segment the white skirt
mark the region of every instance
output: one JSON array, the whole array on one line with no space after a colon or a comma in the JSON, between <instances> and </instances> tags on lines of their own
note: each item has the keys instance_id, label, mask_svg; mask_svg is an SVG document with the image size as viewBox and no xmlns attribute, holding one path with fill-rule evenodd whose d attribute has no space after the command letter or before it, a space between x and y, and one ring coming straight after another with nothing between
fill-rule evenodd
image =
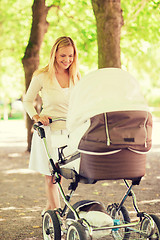
<instances>
[{"instance_id":1,"label":"white skirt","mask_svg":"<svg viewBox=\"0 0 160 240\"><path fill-rule=\"evenodd\" d=\"M50 169L49 166L50 166L49 161L49 157L47 153L45 145L43 139L41 139L38 135L37 131L34 131L32 139L31 152L30 154L29 169L31 169L45 175L51 175ZM63 145L68 145L68 134L67 130L63 130L55 131L52 132L49 126L43 126L44 130L45 130L47 146L49 153L49 154L52 158L55 164L57 162L58 158L58 147L65 146ZM73 150L69 149L66 150L68 151L64 151L69 155Z\"/></svg>"}]
</instances>

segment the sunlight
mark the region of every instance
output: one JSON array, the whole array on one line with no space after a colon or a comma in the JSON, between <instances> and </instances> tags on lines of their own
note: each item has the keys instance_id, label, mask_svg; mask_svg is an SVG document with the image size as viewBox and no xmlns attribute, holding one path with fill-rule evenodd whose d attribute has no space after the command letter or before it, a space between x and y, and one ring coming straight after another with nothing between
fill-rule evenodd
<instances>
[{"instance_id":1,"label":"sunlight","mask_svg":"<svg viewBox=\"0 0 160 240\"><path fill-rule=\"evenodd\" d=\"M139 204L155 204L160 202L160 199L154 199L152 200L144 200L139 202Z\"/></svg>"},{"instance_id":2,"label":"sunlight","mask_svg":"<svg viewBox=\"0 0 160 240\"><path fill-rule=\"evenodd\" d=\"M41 207L37 206L33 206L35 207L29 208L24 209L27 211L34 212L41 211L42 210Z\"/></svg>"},{"instance_id":3,"label":"sunlight","mask_svg":"<svg viewBox=\"0 0 160 240\"><path fill-rule=\"evenodd\" d=\"M4 211L13 210L17 212L18 210L18 212L22 210L24 211L22 212L32 212L41 211L42 210L41 207L35 206L31 208L27 208L23 209L25 208L20 208L12 206L8 206L10 207L4 207L0 208L1 211Z\"/></svg>"},{"instance_id":4,"label":"sunlight","mask_svg":"<svg viewBox=\"0 0 160 240\"><path fill-rule=\"evenodd\" d=\"M20 218L24 219L29 220L36 218L34 216L30 217L32 216L24 216Z\"/></svg>"},{"instance_id":5,"label":"sunlight","mask_svg":"<svg viewBox=\"0 0 160 240\"><path fill-rule=\"evenodd\" d=\"M159 141L160 131L160 122L158 121L153 121L153 125L152 136L152 144L154 145L158 144L156 145L159 145ZM155 149L158 151L159 149L160 148Z\"/></svg>"},{"instance_id":6,"label":"sunlight","mask_svg":"<svg viewBox=\"0 0 160 240\"><path fill-rule=\"evenodd\" d=\"M11 169L13 170L8 170L2 172L5 174L34 174L35 172L35 171L28 169Z\"/></svg>"},{"instance_id":7,"label":"sunlight","mask_svg":"<svg viewBox=\"0 0 160 240\"><path fill-rule=\"evenodd\" d=\"M0 218L0 223L2 221L6 221L6 219Z\"/></svg>"},{"instance_id":8,"label":"sunlight","mask_svg":"<svg viewBox=\"0 0 160 240\"><path fill-rule=\"evenodd\" d=\"M10 207L6 207L4 208L0 208L0 210L4 211L13 210L17 210L22 208Z\"/></svg>"},{"instance_id":9,"label":"sunlight","mask_svg":"<svg viewBox=\"0 0 160 240\"><path fill-rule=\"evenodd\" d=\"M160 152L160 148L152 148L151 151L153 153L159 153Z\"/></svg>"},{"instance_id":10,"label":"sunlight","mask_svg":"<svg viewBox=\"0 0 160 240\"><path fill-rule=\"evenodd\" d=\"M27 143L25 142L10 142L4 143L6 142L0 142L0 147L7 147L5 146L10 147L26 147L27 145Z\"/></svg>"},{"instance_id":11,"label":"sunlight","mask_svg":"<svg viewBox=\"0 0 160 240\"><path fill-rule=\"evenodd\" d=\"M22 156L22 154L20 153L11 153L7 155L9 156L8 157L14 158Z\"/></svg>"}]
</instances>

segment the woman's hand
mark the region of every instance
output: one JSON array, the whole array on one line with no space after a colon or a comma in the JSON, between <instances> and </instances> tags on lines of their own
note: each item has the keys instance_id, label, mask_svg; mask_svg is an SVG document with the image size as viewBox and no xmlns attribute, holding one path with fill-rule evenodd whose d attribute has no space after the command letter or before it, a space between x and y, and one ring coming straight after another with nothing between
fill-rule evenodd
<instances>
[{"instance_id":1,"label":"woman's hand","mask_svg":"<svg viewBox=\"0 0 160 240\"><path fill-rule=\"evenodd\" d=\"M40 121L44 126L50 125L49 124L49 119L51 119L51 117L46 115L43 116L35 115L31 118L36 122Z\"/></svg>"}]
</instances>

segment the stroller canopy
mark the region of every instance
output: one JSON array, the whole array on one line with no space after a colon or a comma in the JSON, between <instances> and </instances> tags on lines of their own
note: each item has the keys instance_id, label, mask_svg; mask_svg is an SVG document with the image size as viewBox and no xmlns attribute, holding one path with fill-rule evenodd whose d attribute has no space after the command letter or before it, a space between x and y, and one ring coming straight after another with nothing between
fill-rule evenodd
<instances>
[{"instance_id":1,"label":"stroller canopy","mask_svg":"<svg viewBox=\"0 0 160 240\"><path fill-rule=\"evenodd\" d=\"M68 114L67 121L67 127L70 133L74 130L92 117L105 112L124 111L137 110L144 111L148 111L148 107L143 96L140 91L139 85L134 77L126 71L122 70L118 68L106 68L102 69L99 69L92 72L87 75L77 84L73 90L71 95Z\"/></svg>"}]
</instances>

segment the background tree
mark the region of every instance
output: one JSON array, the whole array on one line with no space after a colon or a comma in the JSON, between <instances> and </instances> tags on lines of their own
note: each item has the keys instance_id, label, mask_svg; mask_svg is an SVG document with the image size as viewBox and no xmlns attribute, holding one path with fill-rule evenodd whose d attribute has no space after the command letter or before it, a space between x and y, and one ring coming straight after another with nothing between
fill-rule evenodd
<instances>
[{"instance_id":1,"label":"background tree","mask_svg":"<svg viewBox=\"0 0 160 240\"><path fill-rule=\"evenodd\" d=\"M23 65L25 74L25 82L26 90L27 90L34 72L38 67L39 65L39 54L41 46L44 36L48 29L49 24L46 19L50 7L46 7L45 2L45 0L34 0L33 7L32 5L33 18L31 31L29 40L28 44L26 48L25 54L22 60ZM28 130L27 138L28 146L27 150L30 151L31 147L31 143L32 133L31 129L32 129L33 122L27 114L27 132ZM39 112L41 107L40 98L38 95L36 101L35 105L37 109L37 112Z\"/></svg>"},{"instance_id":2,"label":"background tree","mask_svg":"<svg viewBox=\"0 0 160 240\"><path fill-rule=\"evenodd\" d=\"M160 97L159 93L160 87L160 70L158 60L160 52L160 48L159 44L160 38L159 24L158 24L160 16L160 0L133 0L129 1L121 0L121 6L123 10L124 24L122 28L121 37L121 53L122 67L132 73L138 79L142 89L143 93L151 106L160 106Z\"/></svg>"},{"instance_id":3,"label":"background tree","mask_svg":"<svg viewBox=\"0 0 160 240\"><path fill-rule=\"evenodd\" d=\"M54 19L56 15L57 17L59 22L59 12L63 12L63 13L68 19L72 19L72 21L74 17L65 13L65 8L63 11L63 4L59 5L61 1L55 1L56 5L50 5L50 7L46 7L45 2L47 1L43 0L34 0L33 7L32 5L33 18L30 36L28 44L26 49L25 54L22 60L23 65L25 73L25 82L26 90L27 90L31 80L34 71L38 68L39 64L39 54L40 50L44 37L44 36L48 29L49 24L47 20L46 20L48 13L49 9L54 6L56 11L53 18L52 19L52 24L54 24ZM27 138L28 146L27 150L30 151L31 148L32 130L33 121L29 118L28 113L27 115ZM38 113L39 112L41 106L40 102L40 98L38 95L35 102L35 106ZM74 18L75 22L74 20L75 26L79 20ZM65 30L65 20L62 25ZM52 37L53 35L53 27L52 29ZM87 49L86 47L86 51L87 53ZM64 34L67 35L69 34Z\"/></svg>"},{"instance_id":4,"label":"background tree","mask_svg":"<svg viewBox=\"0 0 160 240\"><path fill-rule=\"evenodd\" d=\"M98 53L98 66L99 68L110 67L116 67L120 68L121 66L120 51L120 41L121 29L123 22L122 12L121 8L121 4L120 0L92 0L92 5L96 20L97 30Z\"/></svg>"},{"instance_id":5,"label":"background tree","mask_svg":"<svg viewBox=\"0 0 160 240\"><path fill-rule=\"evenodd\" d=\"M147 100L151 106L160 106L160 74L159 61L160 49L159 45L160 39L159 29L160 7L160 0L131 0L129 1L121 0L121 8L124 21L124 25L120 27L121 31L120 47L121 49L121 68L130 71L138 80L142 90ZM3 117L4 106L12 102L16 99L20 99L25 91L24 69L21 61L23 57L30 35L30 31L32 24L32 8L33 0L22 1L20 0L5 0L5 4L0 4L0 29L1 27L0 41L0 117ZM39 53L40 57L39 68L44 67L48 61L50 50L56 38L60 36L67 35L73 38L76 43L79 53L80 71L82 76L97 68L98 51L97 40L97 21L95 18L91 0L45 0L45 5L50 6L54 3L54 7L50 8L45 20L51 24L44 36ZM100 0L94 2L97 4L106 1Z\"/></svg>"}]
</instances>

